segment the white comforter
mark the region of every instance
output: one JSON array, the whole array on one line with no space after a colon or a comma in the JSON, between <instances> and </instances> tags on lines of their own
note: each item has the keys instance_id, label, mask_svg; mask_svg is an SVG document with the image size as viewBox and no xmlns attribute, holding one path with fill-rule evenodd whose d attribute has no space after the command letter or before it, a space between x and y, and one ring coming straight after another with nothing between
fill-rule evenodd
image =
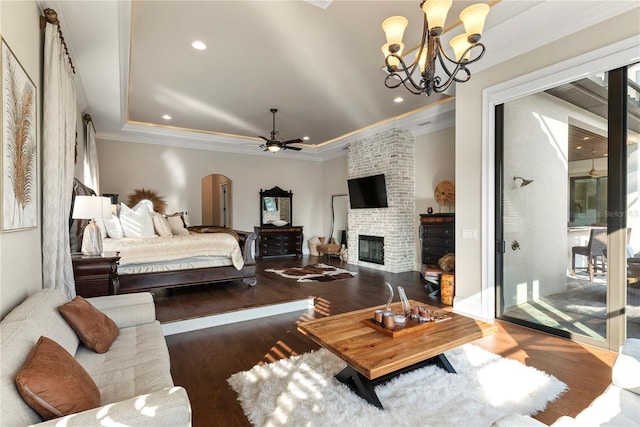
<instances>
[{"instance_id":1,"label":"white comforter","mask_svg":"<svg viewBox=\"0 0 640 427\"><path fill-rule=\"evenodd\" d=\"M115 239L107 238L103 240L103 248L104 252L113 251L120 251L120 265L160 262L202 256L221 256L228 257L235 268L239 270L243 268L244 262L240 247L237 241L232 235L225 233L191 233L187 235L176 235L168 237L157 236L149 238L131 238Z\"/></svg>"}]
</instances>

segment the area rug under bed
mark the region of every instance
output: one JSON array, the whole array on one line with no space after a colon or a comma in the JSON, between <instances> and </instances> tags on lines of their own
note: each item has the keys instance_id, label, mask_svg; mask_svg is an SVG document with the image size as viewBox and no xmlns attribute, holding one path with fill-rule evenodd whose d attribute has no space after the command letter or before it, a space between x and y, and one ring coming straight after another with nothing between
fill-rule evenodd
<instances>
[{"instance_id":1,"label":"area rug under bed","mask_svg":"<svg viewBox=\"0 0 640 427\"><path fill-rule=\"evenodd\" d=\"M333 376L345 367L345 362L324 349L292 357L268 364L254 366L251 370L234 374L227 381L238 394L238 399L248 420L256 426L490 426L492 422L512 412L529 415L537 413L567 390L567 386L556 378L536 369L491 353L469 343L445 354L458 373L450 374L435 366L428 366L405 374L375 388L385 410L380 410L361 399L346 386L336 380Z\"/></svg>"},{"instance_id":2,"label":"area rug under bed","mask_svg":"<svg viewBox=\"0 0 640 427\"><path fill-rule=\"evenodd\" d=\"M277 274L284 278L295 279L299 282L328 282L352 278L356 273L329 265L320 263L321 264L314 264L303 267L295 267L280 269L266 269L265 271Z\"/></svg>"}]
</instances>

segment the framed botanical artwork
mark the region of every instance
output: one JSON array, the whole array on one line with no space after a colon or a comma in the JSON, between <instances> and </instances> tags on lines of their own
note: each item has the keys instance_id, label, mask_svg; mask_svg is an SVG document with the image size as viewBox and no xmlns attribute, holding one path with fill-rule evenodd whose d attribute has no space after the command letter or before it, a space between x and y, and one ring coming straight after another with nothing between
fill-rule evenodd
<instances>
[{"instance_id":1,"label":"framed botanical artwork","mask_svg":"<svg viewBox=\"0 0 640 427\"><path fill-rule=\"evenodd\" d=\"M2 39L2 54L0 62L2 73L2 157L0 162L2 166L2 231L15 231L37 227L37 169L36 165L37 155L37 100L36 87L4 39Z\"/></svg>"}]
</instances>

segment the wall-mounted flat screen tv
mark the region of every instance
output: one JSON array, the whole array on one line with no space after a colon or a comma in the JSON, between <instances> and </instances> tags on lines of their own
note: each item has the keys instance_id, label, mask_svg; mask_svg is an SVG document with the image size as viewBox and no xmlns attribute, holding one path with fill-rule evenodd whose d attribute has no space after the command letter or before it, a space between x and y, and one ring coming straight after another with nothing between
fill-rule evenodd
<instances>
[{"instance_id":1,"label":"wall-mounted flat screen tv","mask_svg":"<svg viewBox=\"0 0 640 427\"><path fill-rule=\"evenodd\" d=\"M348 179L348 189L351 209L374 208L381 208L388 207L385 177L384 173L360 178Z\"/></svg>"}]
</instances>

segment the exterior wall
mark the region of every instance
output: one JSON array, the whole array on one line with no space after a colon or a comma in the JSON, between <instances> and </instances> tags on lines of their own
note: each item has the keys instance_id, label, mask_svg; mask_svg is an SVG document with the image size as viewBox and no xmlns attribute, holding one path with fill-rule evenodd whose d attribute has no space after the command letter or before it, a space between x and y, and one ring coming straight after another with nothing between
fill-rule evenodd
<instances>
[{"instance_id":1,"label":"exterior wall","mask_svg":"<svg viewBox=\"0 0 640 427\"><path fill-rule=\"evenodd\" d=\"M41 80L42 70L42 54L41 33L39 29L40 10L36 1L1 1L0 6L0 34L36 86L37 103L37 143L38 147L37 160L37 202L40 206L41 194L41 164L42 92ZM38 218L38 226L34 229L5 233L0 233L0 319L27 296L42 288L41 247L41 218ZM38 205L38 213L42 209Z\"/></svg>"},{"instance_id":2,"label":"exterior wall","mask_svg":"<svg viewBox=\"0 0 640 427\"><path fill-rule=\"evenodd\" d=\"M356 178L385 173L388 203L389 208L367 209L350 209L348 216L349 237L349 263L379 269L395 273L414 270L416 237L415 228L415 137L407 130L393 129L356 141L350 145L348 159L348 178ZM358 261L358 238L360 234L384 237L384 266Z\"/></svg>"}]
</instances>

